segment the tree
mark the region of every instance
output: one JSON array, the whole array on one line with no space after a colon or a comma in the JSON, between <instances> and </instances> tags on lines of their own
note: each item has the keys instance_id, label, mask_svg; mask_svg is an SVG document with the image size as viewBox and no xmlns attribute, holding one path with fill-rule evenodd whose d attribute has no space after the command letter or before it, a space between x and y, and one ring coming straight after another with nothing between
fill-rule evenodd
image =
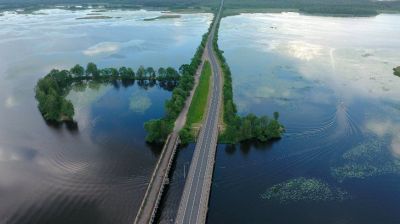
<instances>
[{"instance_id":1,"label":"tree","mask_svg":"<svg viewBox=\"0 0 400 224\"><path fill-rule=\"evenodd\" d=\"M137 71L136 74L136 78L139 80L144 80L146 79L145 74L146 73L144 67L142 66L140 66Z\"/></svg>"},{"instance_id":2,"label":"tree","mask_svg":"<svg viewBox=\"0 0 400 224\"><path fill-rule=\"evenodd\" d=\"M274 139L281 138L282 132L283 132L283 128L281 124L276 120L275 119L270 121L267 128L268 132L270 138Z\"/></svg>"},{"instance_id":3,"label":"tree","mask_svg":"<svg viewBox=\"0 0 400 224\"><path fill-rule=\"evenodd\" d=\"M166 78L167 80L178 81L180 76L179 75L179 74L174 68L170 67L169 66L166 70Z\"/></svg>"},{"instance_id":4,"label":"tree","mask_svg":"<svg viewBox=\"0 0 400 224\"><path fill-rule=\"evenodd\" d=\"M135 74L133 70L131 69L133 68L127 68L127 78L132 79L132 80L135 79Z\"/></svg>"},{"instance_id":5,"label":"tree","mask_svg":"<svg viewBox=\"0 0 400 224\"><path fill-rule=\"evenodd\" d=\"M157 72L158 73L157 78L157 80L162 81L166 80L166 69L162 67L160 67Z\"/></svg>"},{"instance_id":6,"label":"tree","mask_svg":"<svg viewBox=\"0 0 400 224\"><path fill-rule=\"evenodd\" d=\"M72 68L70 70L71 74L72 74L76 77L81 77L83 76L85 71L83 67L81 65L77 64Z\"/></svg>"},{"instance_id":7,"label":"tree","mask_svg":"<svg viewBox=\"0 0 400 224\"><path fill-rule=\"evenodd\" d=\"M67 70L63 70L59 71L59 70L54 69L47 75L49 76L55 80L57 84L60 88L61 89L65 88L69 83L71 77L70 76L68 71Z\"/></svg>"},{"instance_id":8,"label":"tree","mask_svg":"<svg viewBox=\"0 0 400 224\"><path fill-rule=\"evenodd\" d=\"M180 138L181 142L181 144L185 145L186 144L187 144L193 140L193 136L192 136L190 128L187 126L185 126L179 133Z\"/></svg>"},{"instance_id":9,"label":"tree","mask_svg":"<svg viewBox=\"0 0 400 224\"><path fill-rule=\"evenodd\" d=\"M123 79L128 79L129 75L128 74L128 69L125 67L120 67L119 70L119 74L122 80Z\"/></svg>"},{"instance_id":10,"label":"tree","mask_svg":"<svg viewBox=\"0 0 400 224\"><path fill-rule=\"evenodd\" d=\"M190 65L188 64L184 64L180 66L179 69L180 74L190 73Z\"/></svg>"},{"instance_id":11,"label":"tree","mask_svg":"<svg viewBox=\"0 0 400 224\"><path fill-rule=\"evenodd\" d=\"M155 71L152 67L148 67L147 69L146 67L146 73L149 78L149 80L156 80L156 76Z\"/></svg>"},{"instance_id":12,"label":"tree","mask_svg":"<svg viewBox=\"0 0 400 224\"><path fill-rule=\"evenodd\" d=\"M169 134L172 130L172 125L165 120L163 119L154 119L145 123L144 127L148 134L146 137L146 141L152 143L164 143Z\"/></svg>"},{"instance_id":13,"label":"tree","mask_svg":"<svg viewBox=\"0 0 400 224\"><path fill-rule=\"evenodd\" d=\"M98 78L99 72L97 66L97 65L91 62L87 64L86 73L87 76L90 76L91 75L96 78L97 76Z\"/></svg>"},{"instance_id":14,"label":"tree","mask_svg":"<svg viewBox=\"0 0 400 224\"><path fill-rule=\"evenodd\" d=\"M72 120L72 119L74 115L74 108L72 103L70 102L72 101L66 100L64 99L62 103L61 111L63 116L67 117L68 119Z\"/></svg>"},{"instance_id":15,"label":"tree","mask_svg":"<svg viewBox=\"0 0 400 224\"><path fill-rule=\"evenodd\" d=\"M119 75L119 73L117 69L115 68L110 68L111 78L115 80L118 79Z\"/></svg>"},{"instance_id":16,"label":"tree","mask_svg":"<svg viewBox=\"0 0 400 224\"><path fill-rule=\"evenodd\" d=\"M173 95L180 95L182 97L186 97L190 94L189 93L185 91L181 88L180 87L176 87L173 91Z\"/></svg>"}]
</instances>

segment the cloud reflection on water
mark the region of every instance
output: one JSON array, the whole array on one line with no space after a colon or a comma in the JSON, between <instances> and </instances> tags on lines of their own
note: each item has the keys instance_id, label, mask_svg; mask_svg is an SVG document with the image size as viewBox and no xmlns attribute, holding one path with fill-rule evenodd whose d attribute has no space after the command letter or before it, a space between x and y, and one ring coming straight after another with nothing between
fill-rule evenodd
<instances>
[{"instance_id":1,"label":"cloud reflection on water","mask_svg":"<svg viewBox=\"0 0 400 224\"><path fill-rule=\"evenodd\" d=\"M245 14L225 18L222 22L220 40L221 46L227 54L229 62L237 63L234 55L242 55L242 51L246 51L246 56L255 60L246 59L246 65L233 65L234 75L234 80L239 80L236 84L235 92L240 92L243 86L247 96L260 96L260 91L265 90L265 97L282 97L283 90L287 90L289 84L282 86L279 79L285 78L284 65L293 66L293 71L314 89L319 86L325 86L334 91L339 98L350 102L356 97L378 98L383 97L394 99L398 99L400 95L400 80L392 75L392 68L400 62L400 57L397 53L400 49L400 20L398 15L383 15L367 18L341 18L308 16L295 13ZM254 75L260 72L267 74L272 72L270 64L282 64L282 69L278 70L276 76L267 76ZM294 88L290 88L291 94L287 94L288 98L296 96L301 90ZM239 74L235 66L247 71L246 74ZM247 88L250 82L258 84L251 88ZM250 97L242 100L254 100ZM243 75L246 75L246 79L241 79ZM251 49L254 53L248 53Z\"/></svg>"}]
</instances>

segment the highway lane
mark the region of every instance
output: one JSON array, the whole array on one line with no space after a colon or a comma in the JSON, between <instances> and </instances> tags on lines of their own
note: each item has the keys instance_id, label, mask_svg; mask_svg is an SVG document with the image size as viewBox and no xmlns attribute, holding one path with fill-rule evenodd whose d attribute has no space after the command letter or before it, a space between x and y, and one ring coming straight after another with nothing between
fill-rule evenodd
<instances>
[{"instance_id":1,"label":"highway lane","mask_svg":"<svg viewBox=\"0 0 400 224\"><path fill-rule=\"evenodd\" d=\"M208 206L208 201L216 147L217 146L218 128L218 122L222 98L221 87L221 71L214 52L212 42L216 27L216 22L213 26L207 41L206 49L207 59L209 60L212 66L213 82L212 92L206 116L196 144L195 151L189 171L177 216L176 223L205 223ZM220 14L222 9L223 1L222 1L217 15L214 21L219 21Z\"/></svg>"}]
</instances>

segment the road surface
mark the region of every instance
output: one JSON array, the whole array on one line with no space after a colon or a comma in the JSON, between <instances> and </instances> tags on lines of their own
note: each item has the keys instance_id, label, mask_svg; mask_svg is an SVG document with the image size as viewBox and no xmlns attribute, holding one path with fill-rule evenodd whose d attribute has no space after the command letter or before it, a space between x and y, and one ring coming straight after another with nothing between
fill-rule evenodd
<instances>
[{"instance_id":1,"label":"road surface","mask_svg":"<svg viewBox=\"0 0 400 224\"><path fill-rule=\"evenodd\" d=\"M215 154L218 137L218 130L219 116L222 98L221 69L217 61L216 56L213 50L213 39L215 32L217 23L219 20L223 4L223 0L222 1L211 31L206 46L207 59L211 62L213 78L212 87L212 91L208 106L207 114L202 126L196 145L194 154L186 181L177 216L175 222L178 224L186 224L205 223L208 207L208 202L214 165Z\"/></svg>"}]
</instances>

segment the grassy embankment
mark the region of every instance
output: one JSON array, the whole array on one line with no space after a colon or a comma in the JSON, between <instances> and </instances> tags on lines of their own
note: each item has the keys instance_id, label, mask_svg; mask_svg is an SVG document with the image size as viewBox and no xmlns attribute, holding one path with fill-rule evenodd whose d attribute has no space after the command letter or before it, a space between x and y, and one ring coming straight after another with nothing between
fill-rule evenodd
<instances>
[{"instance_id":1,"label":"grassy embankment","mask_svg":"<svg viewBox=\"0 0 400 224\"><path fill-rule=\"evenodd\" d=\"M209 94L210 87L211 67L210 62L206 61L203 66L200 78L199 79L199 83L193 96L193 97L188 113L187 118L187 122L185 122L189 125L192 125L201 122L202 119L206 108Z\"/></svg>"},{"instance_id":2,"label":"grassy embankment","mask_svg":"<svg viewBox=\"0 0 400 224\"><path fill-rule=\"evenodd\" d=\"M210 78L212 73L211 68L209 61L206 61L203 66L201 74L199 79L199 83L196 89L192 99L191 104L188 111L186 123L184 128L181 132L181 139L183 143L187 143L194 140L194 136L196 136L200 126L200 124L204 117L206 111L209 93L210 91Z\"/></svg>"}]
</instances>

